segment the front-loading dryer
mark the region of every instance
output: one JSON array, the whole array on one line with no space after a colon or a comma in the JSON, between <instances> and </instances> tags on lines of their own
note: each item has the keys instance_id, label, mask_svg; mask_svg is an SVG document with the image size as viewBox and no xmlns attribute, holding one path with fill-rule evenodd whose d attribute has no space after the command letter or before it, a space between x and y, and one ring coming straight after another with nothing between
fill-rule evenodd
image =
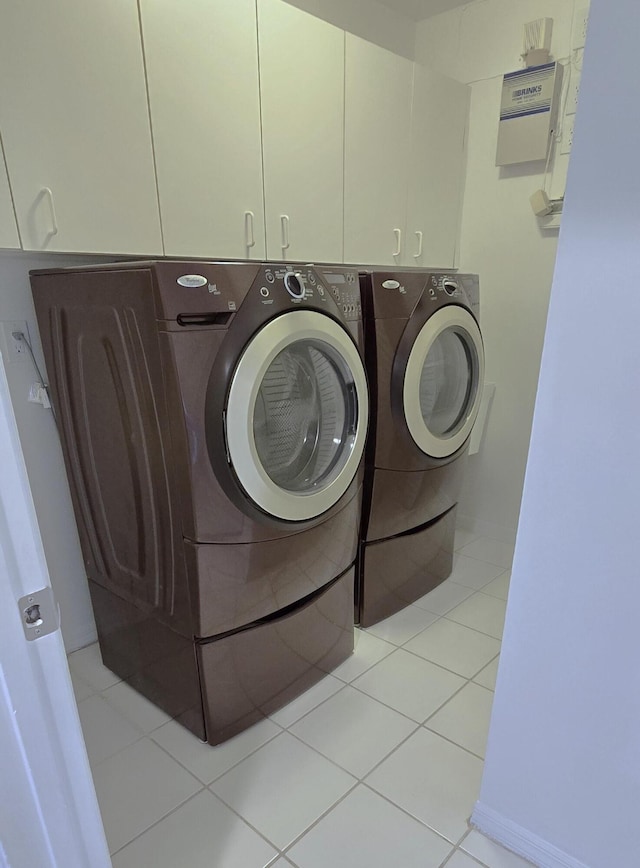
<instances>
[{"instance_id":1,"label":"front-loading dryer","mask_svg":"<svg viewBox=\"0 0 640 868\"><path fill-rule=\"evenodd\" d=\"M358 274L354 268L319 269L278 264L162 260L32 273L32 285L103 657L106 665L202 738L216 744L282 706L344 660L353 649L353 589L368 412Z\"/></svg>"},{"instance_id":2,"label":"front-loading dryer","mask_svg":"<svg viewBox=\"0 0 640 868\"><path fill-rule=\"evenodd\" d=\"M361 544L356 590L356 618L363 627L376 623L427 593L451 573L456 506L463 478L469 437L479 409L484 371L483 345L478 323L478 277L421 270L361 272L361 287L365 322L366 358L371 390L372 421L367 449Z\"/></svg>"}]
</instances>

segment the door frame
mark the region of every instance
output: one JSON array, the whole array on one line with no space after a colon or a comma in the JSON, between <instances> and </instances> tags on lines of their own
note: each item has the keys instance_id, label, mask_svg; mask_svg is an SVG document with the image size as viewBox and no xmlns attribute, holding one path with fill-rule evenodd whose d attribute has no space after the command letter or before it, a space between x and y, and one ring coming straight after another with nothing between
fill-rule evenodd
<instances>
[{"instance_id":1,"label":"door frame","mask_svg":"<svg viewBox=\"0 0 640 868\"><path fill-rule=\"evenodd\" d=\"M0 812L0 866L28 868L36 863L43 868L108 868L111 864L58 621L54 631L31 642L26 638L18 601L25 596L51 586L18 434L3 360L0 355L0 453L4 462L0 482L0 744L0 775L5 793L11 795Z\"/></svg>"}]
</instances>

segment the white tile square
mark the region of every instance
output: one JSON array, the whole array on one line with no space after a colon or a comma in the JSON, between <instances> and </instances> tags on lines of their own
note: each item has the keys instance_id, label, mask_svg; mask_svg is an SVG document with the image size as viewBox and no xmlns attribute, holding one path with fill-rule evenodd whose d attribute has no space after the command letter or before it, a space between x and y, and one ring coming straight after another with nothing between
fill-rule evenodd
<instances>
[{"instance_id":1,"label":"white tile square","mask_svg":"<svg viewBox=\"0 0 640 868\"><path fill-rule=\"evenodd\" d=\"M467 854L459 850L456 850L452 857L446 863L442 868L483 868L478 862Z\"/></svg>"},{"instance_id":2,"label":"white tile square","mask_svg":"<svg viewBox=\"0 0 640 868\"><path fill-rule=\"evenodd\" d=\"M278 848L283 850L344 795L356 782L354 778L288 733L284 732L236 766L211 785L211 790Z\"/></svg>"},{"instance_id":3,"label":"white tile square","mask_svg":"<svg viewBox=\"0 0 640 868\"><path fill-rule=\"evenodd\" d=\"M464 840L459 847L483 863L494 868L531 868L532 863L508 850L474 829Z\"/></svg>"},{"instance_id":4,"label":"white tile square","mask_svg":"<svg viewBox=\"0 0 640 868\"><path fill-rule=\"evenodd\" d=\"M407 643L405 649L458 674L469 679L500 652L500 641L455 622L442 618Z\"/></svg>"},{"instance_id":5,"label":"white tile square","mask_svg":"<svg viewBox=\"0 0 640 868\"><path fill-rule=\"evenodd\" d=\"M176 868L181 865L190 868L210 868L217 866L228 868L265 868L278 852L247 825L214 795L205 790L197 795L121 850L112 859L113 868Z\"/></svg>"},{"instance_id":6,"label":"white tile square","mask_svg":"<svg viewBox=\"0 0 640 868\"><path fill-rule=\"evenodd\" d=\"M437 619L437 615L420 607L409 605L392 616L368 628L368 632L387 642L400 646L427 627Z\"/></svg>"},{"instance_id":7,"label":"white tile square","mask_svg":"<svg viewBox=\"0 0 640 868\"><path fill-rule=\"evenodd\" d=\"M503 600L507 600L510 585L511 571L507 570L501 575L487 584L482 590L483 593L493 596L495 596Z\"/></svg>"},{"instance_id":8,"label":"white tile square","mask_svg":"<svg viewBox=\"0 0 640 868\"><path fill-rule=\"evenodd\" d=\"M416 721L422 722L465 684L464 679L402 649L398 649L355 681L353 686Z\"/></svg>"},{"instance_id":9,"label":"white tile square","mask_svg":"<svg viewBox=\"0 0 640 868\"><path fill-rule=\"evenodd\" d=\"M499 662L499 657L497 657L474 677L473 681L490 690L495 690L495 687Z\"/></svg>"},{"instance_id":10,"label":"white tile square","mask_svg":"<svg viewBox=\"0 0 640 868\"><path fill-rule=\"evenodd\" d=\"M333 671L332 675L347 683L351 682L395 650L395 646L378 638L362 629L355 629L355 649L352 656Z\"/></svg>"},{"instance_id":11,"label":"white tile square","mask_svg":"<svg viewBox=\"0 0 640 868\"><path fill-rule=\"evenodd\" d=\"M502 639L506 609L506 601L481 593L477 593L446 614L447 618L498 639Z\"/></svg>"},{"instance_id":12,"label":"white tile square","mask_svg":"<svg viewBox=\"0 0 640 868\"><path fill-rule=\"evenodd\" d=\"M72 673L78 675L96 691L101 691L120 681L120 677L116 675L103 665L98 643L94 643L68 655L68 663Z\"/></svg>"},{"instance_id":13,"label":"white tile square","mask_svg":"<svg viewBox=\"0 0 640 868\"><path fill-rule=\"evenodd\" d=\"M142 739L96 766L93 771L94 782L110 851L114 853L169 813L196 793L202 785L148 738Z\"/></svg>"},{"instance_id":14,"label":"white tile square","mask_svg":"<svg viewBox=\"0 0 640 868\"><path fill-rule=\"evenodd\" d=\"M484 758L494 694L491 690L470 682L426 722L425 726L480 757Z\"/></svg>"},{"instance_id":15,"label":"white tile square","mask_svg":"<svg viewBox=\"0 0 640 868\"><path fill-rule=\"evenodd\" d=\"M388 868L395 865L405 868L438 868L451 851L451 844L363 785L359 785L300 840L289 852L300 868L324 868L347 865L351 868Z\"/></svg>"},{"instance_id":16,"label":"white tile square","mask_svg":"<svg viewBox=\"0 0 640 868\"><path fill-rule=\"evenodd\" d=\"M92 767L140 739L143 734L139 728L135 726L107 703L100 694L95 694L77 704L88 756Z\"/></svg>"},{"instance_id":17,"label":"white tile square","mask_svg":"<svg viewBox=\"0 0 640 868\"><path fill-rule=\"evenodd\" d=\"M92 696L95 692L94 688L78 675L70 669L70 674L76 702L79 702Z\"/></svg>"},{"instance_id":18,"label":"white tile square","mask_svg":"<svg viewBox=\"0 0 640 868\"><path fill-rule=\"evenodd\" d=\"M483 764L481 759L421 727L402 745L367 777L366 783L454 844L467 830L467 822L479 793Z\"/></svg>"},{"instance_id":19,"label":"white tile square","mask_svg":"<svg viewBox=\"0 0 640 868\"><path fill-rule=\"evenodd\" d=\"M461 552L454 555L454 562L453 569L450 579L457 584L471 588L478 591L491 581L496 578L504 572L504 567L466 556L463 549Z\"/></svg>"},{"instance_id":20,"label":"white tile square","mask_svg":"<svg viewBox=\"0 0 640 868\"><path fill-rule=\"evenodd\" d=\"M269 720L265 719L247 729L238 735L217 746L205 744L183 726L174 721L170 721L152 733L151 737L176 760L205 784L209 784L281 732L281 728Z\"/></svg>"},{"instance_id":21,"label":"white tile square","mask_svg":"<svg viewBox=\"0 0 640 868\"><path fill-rule=\"evenodd\" d=\"M270 716L271 720L283 728L287 728L298 720L304 715L344 687L343 681L331 675L327 675L305 692Z\"/></svg>"},{"instance_id":22,"label":"white tile square","mask_svg":"<svg viewBox=\"0 0 640 868\"><path fill-rule=\"evenodd\" d=\"M485 537L480 537L465 545L461 550L461 554L465 556L476 558L480 560L506 568L510 568L512 563L514 552L514 545Z\"/></svg>"},{"instance_id":23,"label":"white tile square","mask_svg":"<svg viewBox=\"0 0 640 868\"><path fill-rule=\"evenodd\" d=\"M143 732L147 734L161 726L171 719L169 715L152 703L126 683L122 681L102 692L103 699L126 719Z\"/></svg>"},{"instance_id":24,"label":"white tile square","mask_svg":"<svg viewBox=\"0 0 640 868\"><path fill-rule=\"evenodd\" d=\"M414 605L423 608L440 615L443 615L474 593L473 589L456 583L450 578L433 590L418 600Z\"/></svg>"},{"instance_id":25,"label":"white tile square","mask_svg":"<svg viewBox=\"0 0 640 868\"><path fill-rule=\"evenodd\" d=\"M480 535L464 527L457 527L455 531L454 544L454 550L459 550L473 541Z\"/></svg>"},{"instance_id":26,"label":"white tile square","mask_svg":"<svg viewBox=\"0 0 640 868\"><path fill-rule=\"evenodd\" d=\"M292 733L355 776L361 778L386 756L417 727L414 722L351 687L349 685L299 721L290 729Z\"/></svg>"}]
</instances>

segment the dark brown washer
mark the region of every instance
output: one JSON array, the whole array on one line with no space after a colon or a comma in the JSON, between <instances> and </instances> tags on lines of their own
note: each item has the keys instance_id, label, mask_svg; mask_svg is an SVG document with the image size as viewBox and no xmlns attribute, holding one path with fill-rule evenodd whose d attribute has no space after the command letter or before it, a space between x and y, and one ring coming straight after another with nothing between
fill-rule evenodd
<instances>
[{"instance_id":1,"label":"dark brown washer","mask_svg":"<svg viewBox=\"0 0 640 868\"><path fill-rule=\"evenodd\" d=\"M349 656L353 648L354 563L357 554L368 405L358 273L340 266L326 273L307 265L163 260L32 272L32 288L104 663L208 743L218 744L288 702Z\"/></svg>"}]
</instances>

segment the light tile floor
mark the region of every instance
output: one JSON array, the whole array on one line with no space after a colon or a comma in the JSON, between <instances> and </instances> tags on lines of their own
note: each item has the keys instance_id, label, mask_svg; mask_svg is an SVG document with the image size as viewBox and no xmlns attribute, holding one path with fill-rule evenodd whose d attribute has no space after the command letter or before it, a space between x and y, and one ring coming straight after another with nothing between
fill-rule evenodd
<instances>
[{"instance_id":1,"label":"light tile floor","mask_svg":"<svg viewBox=\"0 0 640 868\"><path fill-rule=\"evenodd\" d=\"M213 748L203 744L102 666L97 644L71 654L69 660L78 706L114 868L354 868L475 868L523 868L530 864L469 828L468 820L478 795L501 642L513 547L463 530L456 534L457 551L452 576L438 588L384 623L356 632L356 653L332 674L287 707L223 745Z\"/></svg>"}]
</instances>

